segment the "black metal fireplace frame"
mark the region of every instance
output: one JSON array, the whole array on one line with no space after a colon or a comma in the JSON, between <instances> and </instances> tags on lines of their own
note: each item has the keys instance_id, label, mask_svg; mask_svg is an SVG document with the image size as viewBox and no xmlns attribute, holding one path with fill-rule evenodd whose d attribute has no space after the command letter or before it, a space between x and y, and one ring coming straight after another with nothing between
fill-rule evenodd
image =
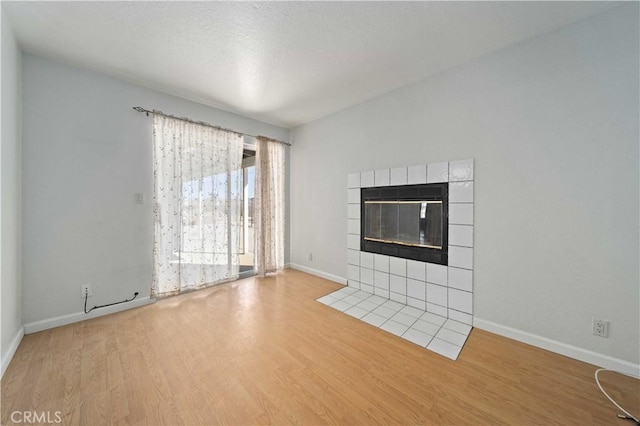
<instances>
[{"instance_id":1,"label":"black metal fireplace frame","mask_svg":"<svg viewBox=\"0 0 640 426\"><path fill-rule=\"evenodd\" d=\"M444 265L448 265L448 183L434 183L428 184L361 188L361 228L360 243L361 251ZM365 201L428 201L442 201L443 210L442 231L442 249L424 247L408 246L399 244L375 241L365 240Z\"/></svg>"}]
</instances>

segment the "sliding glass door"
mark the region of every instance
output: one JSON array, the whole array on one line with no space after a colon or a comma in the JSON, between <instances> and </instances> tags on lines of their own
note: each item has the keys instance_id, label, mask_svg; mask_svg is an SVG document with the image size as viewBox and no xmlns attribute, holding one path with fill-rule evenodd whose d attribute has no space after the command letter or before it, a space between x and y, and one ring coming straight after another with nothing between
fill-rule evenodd
<instances>
[{"instance_id":1,"label":"sliding glass door","mask_svg":"<svg viewBox=\"0 0 640 426\"><path fill-rule=\"evenodd\" d=\"M241 213L240 240L239 253L240 277L246 277L254 274L254 264L255 254L254 247L255 243L254 210L255 188L255 150L245 147L243 154L242 169L242 186Z\"/></svg>"}]
</instances>

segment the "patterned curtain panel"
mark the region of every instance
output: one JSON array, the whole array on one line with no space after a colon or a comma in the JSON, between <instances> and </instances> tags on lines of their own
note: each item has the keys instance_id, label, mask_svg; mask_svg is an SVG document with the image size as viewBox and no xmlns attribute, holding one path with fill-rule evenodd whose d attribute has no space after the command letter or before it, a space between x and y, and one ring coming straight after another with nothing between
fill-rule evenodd
<instances>
[{"instance_id":1,"label":"patterned curtain panel","mask_svg":"<svg viewBox=\"0 0 640 426\"><path fill-rule=\"evenodd\" d=\"M154 208L155 228L154 251L154 270L152 288L152 296L166 296L237 278L239 269L238 255L242 188L242 165L243 137L238 134L173 118L154 115Z\"/></svg>"},{"instance_id":2,"label":"patterned curtain panel","mask_svg":"<svg viewBox=\"0 0 640 426\"><path fill-rule=\"evenodd\" d=\"M255 262L256 273L261 276L282 269L284 264L284 176L285 172L284 145L266 138L258 137L256 149L255 222L256 229Z\"/></svg>"}]
</instances>

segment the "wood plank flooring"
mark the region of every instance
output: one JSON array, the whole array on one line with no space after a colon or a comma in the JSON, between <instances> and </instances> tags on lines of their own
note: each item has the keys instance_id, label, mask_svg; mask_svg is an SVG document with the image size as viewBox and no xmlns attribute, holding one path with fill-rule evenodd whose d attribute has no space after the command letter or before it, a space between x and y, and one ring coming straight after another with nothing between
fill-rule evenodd
<instances>
[{"instance_id":1,"label":"wood plank flooring","mask_svg":"<svg viewBox=\"0 0 640 426\"><path fill-rule=\"evenodd\" d=\"M607 424L628 426L632 423L616 418L617 411L598 390L593 380L594 366L474 329L456 363L314 301L341 286L298 271L288 270L275 277L263 279L251 278L163 300L148 306L25 336L1 383L1 424L12 424L12 412L50 412L50 420L59 411L63 424L81 425L115 424L484 424ZM600 376L609 393L634 414L640 414L640 390L637 380L606 372Z\"/></svg>"}]
</instances>

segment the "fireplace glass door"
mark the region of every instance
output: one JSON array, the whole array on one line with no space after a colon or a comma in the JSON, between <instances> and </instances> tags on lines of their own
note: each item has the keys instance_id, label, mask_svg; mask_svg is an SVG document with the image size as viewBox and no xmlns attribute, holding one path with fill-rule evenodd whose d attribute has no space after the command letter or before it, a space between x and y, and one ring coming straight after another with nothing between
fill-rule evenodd
<instances>
[{"instance_id":1,"label":"fireplace glass door","mask_svg":"<svg viewBox=\"0 0 640 426\"><path fill-rule=\"evenodd\" d=\"M442 201L414 200L410 201L365 201L365 240L409 246L442 249L443 207Z\"/></svg>"}]
</instances>

